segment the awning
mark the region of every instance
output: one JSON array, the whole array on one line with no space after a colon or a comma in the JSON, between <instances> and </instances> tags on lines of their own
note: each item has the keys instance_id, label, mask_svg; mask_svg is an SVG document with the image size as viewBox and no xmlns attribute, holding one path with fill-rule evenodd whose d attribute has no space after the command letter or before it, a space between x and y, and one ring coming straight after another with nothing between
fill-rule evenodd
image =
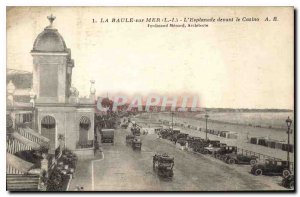
<instances>
[{"instance_id":1,"label":"awning","mask_svg":"<svg viewBox=\"0 0 300 197\"><path fill-rule=\"evenodd\" d=\"M90 127L90 125L91 123L89 118L85 116L82 116L80 119L80 127L88 130Z\"/></svg>"},{"instance_id":2,"label":"awning","mask_svg":"<svg viewBox=\"0 0 300 197\"><path fill-rule=\"evenodd\" d=\"M51 116L46 116L42 119L41 124L41 125L43 128L47 128L49 129L54 128L56 123L55 122L55 118L54 118Z\"/></svg>"}]
</instances>

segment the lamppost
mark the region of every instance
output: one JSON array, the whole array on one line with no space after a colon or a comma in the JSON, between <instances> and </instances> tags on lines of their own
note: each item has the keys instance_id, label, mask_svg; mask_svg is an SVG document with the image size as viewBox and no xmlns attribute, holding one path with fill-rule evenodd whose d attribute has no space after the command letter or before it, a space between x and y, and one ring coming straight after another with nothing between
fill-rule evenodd
<instances>
[{"instance_id":1,"label":"lamppost","mask_svg":"<svg viewBox=\"0 0 300 197\"><path fill-rule=\"evenodd\" d=\"M286 121L287 126L288 128L287 132L288 136L288 142L287 155L287 159L289 167L290 170L290 159L289 155L290 149L290 136L291 130L290 129L292 122L292 120L288 117Z\"/></svg>"},{"instance_id":2,"label":"lamppost","mask_svg":"<svg viewBox=\"0 0 300 197\"><path fill-rule=\"evenodd\" d=\"M207 121L209 117L209 115L207 114L205 115L206 123L206 141L207 139Z\"/></svg>"},{"instance_id":3,"label":"lamppost","mask_svg":"<svg viewBox=\"0 0 300 197\"><path fill-rule=\"evenodd\" d=\"M32 105L32 121L31 119L32 123L32 128L34 131L35 127L35 99L36 95L32 87L29 93L30 98L30 102Z\"/></svg>"},{"instance_id":4,"label":"lamppost","mask_svg":"<svg viewBox=\"0 0 300 197\"><path fill-rule=\"evenodd\" d=\"M173 120L174 112L170 113L172 114L172 133L173 131Z\"/></svg>"}]
</instances>

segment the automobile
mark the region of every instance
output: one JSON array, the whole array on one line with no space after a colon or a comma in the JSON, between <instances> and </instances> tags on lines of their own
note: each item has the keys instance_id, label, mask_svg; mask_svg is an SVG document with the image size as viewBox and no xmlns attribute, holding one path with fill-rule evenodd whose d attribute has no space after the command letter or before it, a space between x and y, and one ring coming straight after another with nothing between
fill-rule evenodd
<instances>
[{"instance_id":1,"label":"automobile","mask_svg":"<svg viewBox=\"0 0 300 197\"><path fill-rule=\"evenodd\" d=\"M121 126L122 129L127 129L128 127L128 123L122 123Z\"/></svg>"},{"instance_id":2,"label":"automobile","mask_svg":"<svg viewBox=\"0 0 300 197\"><path fill-rule=\"evenodd\" d=\"M291 175L282 179L282 186L286 188L294 190L294 175Z\"/></svg>"},{"instance_id":3,"label":"automobile","mask_svg":"<svg viewBox=\"0 0 300 197\"><path fill-rule=\"evenodd\" d=\"M169 132L169 134L167 138L165 138L171 141L175 142L177 138L177 135L181 134L180 133L180 129L177 129L173 128L175 129L170 128L166 130L170 131Z\"/></svg>"},{"instance_id":4,"label":"automobile","mask_svg":"<svg viewBox=\"0 0 300 197\"><path fill-rule=\"evenodd\" d=\"M248 155L238 154L232 153L234 154L229 154L225 155L224 160L226 163L231 164L245 164L250 165L252 166L256 164L257 162L258 157L253 155Z\"/></svg>"},{"instance_id":5,"label":"automobile","mask_svg":"<svg viewBox=\"0 0 300 197\"><path fill-rule=\"evenodd\" d=\"M136 128L131 128L131 130L132 134L136 136L140 136L141 135L140 128L134 127Z\"/></svg>"},{"instance_id":6,"label":"automobile","mask_svg":"<svg viewBox=\"0 0 300 197\"><path fill-rule=\"evenodd\" d=\"M163 139L168 139L172 134L171 135L171 130L169 129L162 129L159 133L158 135Z\"/></svg>"},{"instance_id":7,"label":"automobile","mask_svg":"<svg viewBox=\"0 0 300 197\"><path fill-rule=\"evenodd\" d=\"M223 156L227 154L235 153L236 155L237 151L237 147L235 146L224 146L220 147L220 149L214 152L214 157L219 158L217 159L222 159L222 155Z\"/></svg>"},{"instance_id":8,"label":"automobile","mask_svg":"<svg viewBox=\"0 0 300 197\"><path fill-rule=\"evenodd\" d=\"M257 176L262 175L281 175L285 178L291 175L291 171L289 169L289 163L288 161L274 160L270 159L266 159L264 164L254 164L256 165L252 166L251 173Z\"/></svg>"},{"instance_id":9,"label":"automobile","mask_svg":"<svg viewBox=\"0 0 300 197\"><path fill-rule=\"evenodd\" d=\"M134 135L130 134L128 135L126 135L126 145L130 145L129 144L131 145L132 142L135 137Z\"/></svg>"},{"instance_id":10,"label":"automobile","mask_svg":"<svg viewBox=\"0 0 300 197\"><path fill-rule=\"evenodd\" d=\"M136 149L141 150L142 142L140 138L134 138L131 143L132 149L135 150Z\"/></svg>"},{"instance_id":11,"label":"automobile","mask_svg":"<svg viewBox=\"0 0 300 197\"><path fill-rule=\"evenodd\" d=\"M208 140L209 144L213 147L221 147L221 144L219 140ZM225 145L226 147L226 144Z\"/></svg>"},{"instance_id":12,"label":"automobile","mask_svg":"<svg viewBox=\"0 0 300 197\"><path fill-rule=\"evenodd\" d=\"M174 174L173 172L174 162L174 157L172 157L165 153L161 154L157 153L153 156L153 169L158 175L159 176L165 178L172 178Z\"/></svg>"},{"instance_id":13,"label":"automobile","mask_svg":"<svg viewBox=\"0 0 300 197\"><path fill-rule=\"evenodd\" d=\"M173 141L176 141L174 142L178 143L182 146L184 146L186 144L188 136L189 136L189 134L183 133L177 133L179 134L175 135Z\"/></svg>"},{"instance_id":14,"label":"automobile","mask_svg":"<svg viewBox=\"0 0 300 197\"><path fill-rule=\"evenodd\" d=\"M204 154L208 154L209 152L209 151L205 149L205 148L209 146L209 140L207 140L199 138L194 138L193 140L188 143L190 143L189 147L190 145L191 149L192 147L194 152L198 152Z\"/></svg>"},{"instance_id":15,"label":"automobile","mask_svg":"<svg viewBox=\"0 0 300 197\"><path fill-rule=\"evenodd\" d=\"M138 127L136 123L133 123L133 126L131 127L131 131L134 136L140 136L141 134L140 128Z\"/></svg>"},{"instance_id":16,"label":"automobile","mask_svg":"<svg viewBox=\"0 0 300 197\"><path fill-rule=\"evenodd\" d=\"M204 147L204 150L201 152L204 154L210 154L216 158L219 159L224 160L225 156L225 155L233 153L236 153L237 151L237 147L235 146L219 146L215 147L210 144L208 147Z\"/></svg>"},{"instance_id":17,"label":"automobile","mask_svg":"<svg viewBox=\"0 0 300 197\"><path fill-rule=\"evenodd\" d=\"M101 143L110 143L114 144L114 129L101 129Z\"/></svg>"}]
</instances>

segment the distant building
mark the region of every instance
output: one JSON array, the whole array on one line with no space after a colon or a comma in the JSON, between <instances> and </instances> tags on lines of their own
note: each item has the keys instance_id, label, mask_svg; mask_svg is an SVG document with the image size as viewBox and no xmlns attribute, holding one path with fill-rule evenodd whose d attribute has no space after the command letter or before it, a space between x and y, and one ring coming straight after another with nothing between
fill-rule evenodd
<instances>
[{"instance_id":1,"label":"distant building","mask_svg":"<svg viewBox=\"0 0 300 197\"><path fill-rule=\"evenodd\" d=\"M14 85L15 88L14 93L14 99L16 102L20 102L29 103L30 101L30 95L29 97L30 90L32 86L32 73L28 72L29 71L24 71L12 69L7 69L6 78L6 84L8 85L9 83Z\"/></svg>"}]
</instances>

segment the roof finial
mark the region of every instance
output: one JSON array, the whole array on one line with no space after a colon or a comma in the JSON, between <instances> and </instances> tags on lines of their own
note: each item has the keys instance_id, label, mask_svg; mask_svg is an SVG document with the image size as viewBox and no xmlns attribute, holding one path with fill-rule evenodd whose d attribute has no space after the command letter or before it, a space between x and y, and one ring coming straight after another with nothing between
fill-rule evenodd
<instances>
[{"instance_id":1,"label":"roof finial","mask_svg":"<svg viewBox=\"0 0 300 197\"><path fill-rule=\"evenodd\" d=\"M47 16L48 19L50 23L50 27L52 27L53 22L56 18L57 17L53 16L52 12L50 16Z\"/></svg>"}]
</instances>

